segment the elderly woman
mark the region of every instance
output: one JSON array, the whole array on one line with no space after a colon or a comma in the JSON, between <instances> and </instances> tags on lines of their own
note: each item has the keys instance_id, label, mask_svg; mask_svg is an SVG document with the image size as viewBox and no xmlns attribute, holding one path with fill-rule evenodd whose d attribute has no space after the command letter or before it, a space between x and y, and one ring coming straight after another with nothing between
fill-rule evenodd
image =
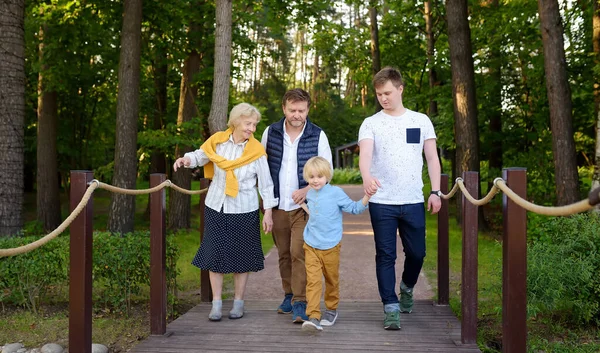
<instances>
[{"instance_id":1,"label":"elderly woman","mask_svg":"<svg viewBox=\"0 0 600 353\"><path fill-rule=\"evenodd\" d=\"M235 291L233 307L229 314L229 319L238 319L244 315L244 294L249 273L264 269L264 257L261 245L260 232L259 203L256 184L263 201L264 213L262 224L265 232L270 232L273 226L272 215L272 208L278 204L278 199L274 198L273 185L264 149L260 142L254 138L253 134L260 119L260 114L254 106L246 103L237 104L231 111L227 130L215 133L198 150L188 153L176 160L173 167L176 172L179 167L193 168L204 165L205 177L213 179L207 194L205 208L204 238L192 263L199 268L209 271L213 297L212 308L208 319L212 321L219 321L222 316L222 297L223 275L227 273L233 273Z\"/></svg>"}]
</instances>

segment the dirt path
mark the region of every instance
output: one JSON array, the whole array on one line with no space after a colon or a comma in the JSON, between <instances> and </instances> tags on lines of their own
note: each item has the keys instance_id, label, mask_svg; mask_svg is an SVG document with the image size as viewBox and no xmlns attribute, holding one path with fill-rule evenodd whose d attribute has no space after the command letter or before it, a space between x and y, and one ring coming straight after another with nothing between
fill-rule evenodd
<instances>
[{"instance_id":1,"label":"dirt path","mask_svg":"<svg viewBox=\"0 0 600 353\"><path fill-rule=\"evenodd\" d=\"M365 211L362 215L354 215L344 214L344 234L342 242L340 269L340 292L341 300L360 300L379 301L375 271L375 252L372 228L370 222L369 212ZM278 254L275 247L266 255L265 270L250 275L245 296L246 299L282 299L284 294L282 289L278 266ZM433 297L432 289L422 272L415 290L415 299L429 299ZM363 194L361 185L344 185L343 188L353 200L359 200ZM396 272L398 280L397 285L398 287L403 267L404 255L399 237L398 238L398 258L396 266Z\"/></svg>"}]
</instances>

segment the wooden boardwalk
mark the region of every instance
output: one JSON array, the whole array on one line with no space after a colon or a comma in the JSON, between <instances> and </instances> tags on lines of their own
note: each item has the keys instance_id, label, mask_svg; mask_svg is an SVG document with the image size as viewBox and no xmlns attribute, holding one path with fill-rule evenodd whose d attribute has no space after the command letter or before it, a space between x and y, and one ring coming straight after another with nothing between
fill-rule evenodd
<instances>
[{"instance_id":1,"label":"wooden boardwalk","mask_svg":"<svg viewBox=\"0 0 600 353\"><path fill-rule=\"evenodd\" d=\"M413 313L401 315L402 330L398 331L387 331L383 329L383 309L378 293L375 272L375 254L372 230L368 211L360 215L344 215L344 234L342 242L340 262L340 293L339 316L335 326L325 327L323 332L312 334L301 331L301 325L292 323L291 315L276 314L276 310L283 297L278 267L278 256L275 248L266 257L264 270L250 274L245 295L245 316L238 320L228 320L227 315L232 305L231 300L223 302L224 319L220 322L209 322L208 316L212 303L200 304L168 325L166 336L152 336L135 346L130 353L255 352L408 352L412 353L429 352L479 352L476 346L461 346L460 324L448 306L434 306L432 302L433 292L426 278L422 273L415 289L415 307ZM355 200L361 199L363 193L361 185L344 186L344 190ZM398 243L398 257L396 269L398 276L402 271L404 257L400 240Z\"/></svg>"},{"instance_id":2,"label":"wooden boardwalk","mask_svg":"<svg viewBox=\"0 0 600 353\"><path fill-rule=\"evenodd\" d=\"M421 300L416 302L413 313L401 315L402 330L396 331L387 331L383 329L382 303L373 301L342 301L339 306L339 316L334 326L325 328L322 332L314 334L303 332L300 324L292 323L291 314L276 314L276 309L280 301L270 300L248 300L245 304L245 316L238 320L231 320L226 317L232 301L224 301L224 319L219 322L211 322L207 319L211 303L202 303L168 325L166 336L151 336L132 349L131 353L154 353L263 352L406 352L414 353L427 352L453 353L458 352L471 353L480 352L476 346L460 346L460 326L459 322L448 307L435 306L429 301Z\"/></svg>"}]
</instances>

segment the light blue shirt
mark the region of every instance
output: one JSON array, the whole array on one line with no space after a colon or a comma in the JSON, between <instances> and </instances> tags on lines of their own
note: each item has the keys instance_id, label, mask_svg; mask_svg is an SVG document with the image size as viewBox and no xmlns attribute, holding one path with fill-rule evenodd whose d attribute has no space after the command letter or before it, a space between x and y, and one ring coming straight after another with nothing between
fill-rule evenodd
<instances>
[{"instance_id":1,"label":"light blue shirt","mask_svg":"<svg viewBox=\"0 0 600 353\"><path fill-rule=\"evenodd\" d=\"M341 241L343 232L342 223L342 211L353 214L359 214L365 211L369 207L363 205L361 201L354 201L339 187L327 184L320 190L315 190L311 188L308 192L306 197L307 203L310 213L309 219L304 230L304 241L311 247L321 250L327 250L333 248Z\"/></svg>"}]
</instances>

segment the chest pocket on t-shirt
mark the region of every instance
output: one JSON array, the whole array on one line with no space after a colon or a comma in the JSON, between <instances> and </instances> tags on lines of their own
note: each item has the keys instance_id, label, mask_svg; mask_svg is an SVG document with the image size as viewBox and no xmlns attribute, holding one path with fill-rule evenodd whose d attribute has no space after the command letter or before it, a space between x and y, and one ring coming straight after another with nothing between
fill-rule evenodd
<instances>
[{"instance_id":1,"label":"chest pocket on t-shirt","mask_svg":"<svg viewBox=\"0 0 600 353\"><path fill-rule=\"evenodd\" d=\"M420 143L420 138L421 134L420 132L420 128L407 128L406 131L406 142L409 144L416 144Z\"/></svg>"}]
</instances>

